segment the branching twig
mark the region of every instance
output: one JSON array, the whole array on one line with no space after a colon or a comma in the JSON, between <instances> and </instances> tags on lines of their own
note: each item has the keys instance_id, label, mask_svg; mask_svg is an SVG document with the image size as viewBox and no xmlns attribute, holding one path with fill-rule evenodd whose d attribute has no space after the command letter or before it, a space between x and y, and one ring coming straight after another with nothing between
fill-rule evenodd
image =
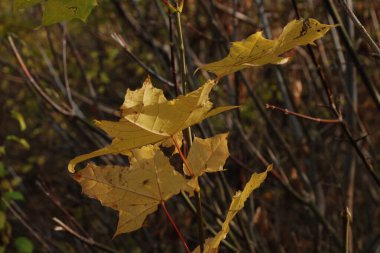
<instances>
[{"instance_id":1,"label":"branching twig","mask_svg":"<svg viewBox=\"0 0 380 253\"><path fill-rule=\"evenodd\" d=\"M43 248L47 250L47 252L53 252L49 245L48 244L35 230L32 226L27 223L29 222L25 220L12 206L8 201L3 198L2 199L2 200L5 205L11 212L34 237L42 244Z\"/></svg>"},{"instance_id":2,"label":"branching twig","mask_svg":"<svg viewBox=\"0 0 380 253\"><path fill-rule=\"evenodd\" d=\"M113 249L96 241L91 238L88 238L81 235L67 225L56 217L52 217L54 218L52 220L59 225L59 228L56 228L56 230L62 229L64 230L76 238L88 245L96 247L106 252L116 253L120 252L118 251Z\"/></svg>"},{"instance_id":3,"label":"branching twig","mask_svg":"<svg viewBox=\"0 0 380 253\"><path fill-rule=\"evenodd\" d=\"M334 101L332 93L330 89L327 81L325 77L314 53L308 44L308 50L317 71L319 77L324 87L327 96L329 101L329 105L336 117L342 120L340 124L342 128L344 133L349 140L351 144L354 148L356 152L364 164L366 169L379 187L380 187L380 179L377 175L372 165L368 160L359 146L356 142L347 124L343 118ZM376 88L370 85L370 94L374 96L375 101L380 109L380 96ZM325 0L328 5L330 11L333 16L334 20L338 21L338 17L331 0ZM357 66L359 73L361 73L363 77L367 77L365 71L361 67L360 61L356 66ZM346 33L343 37L346 42L346 47L349 49L352 47L350 43ZM296 12L297 18L300 18L300 16L295 0L292 0L293 6ZM349 50L354 60L355 63L356 59L358 61L357 57L354 51ZM371 84L369 77L368 80L364 80L367 85ZM344 31L342 27L340 31Z\"/></svg>"},{"instance_id":4,"label":"branching twig","mask_svg":"<svg viewBox=\"0 0 380 253\"><path fill-rule=\"evenodd\" d=\"M367 43L374 52L374 55L377 56L377 58L375 59L379 59L380 55L380 49L378 46L371 37L365 28L361 23L350 7L348 6L346 1L344 0L339 0L339 2L350 19L352 20L356 27L360 32L366 41Z\"/></svg>"},{"instance_id":5,"label":"branching twig","mask_svg":"<svg viewBox=\"0 0 380 253\"><path fill-rule=\"evenodd\" d=\"M124 48L128 55L134 59L141 67L151 75L159 80L164 83L171 87L175 87L175 85L171 82L166 79L149 67L144 63L129 49L128 45L125 40L120 34L114 33L110 35L120 46Z\"/></svg>"},{"instance_id":6,"label":"branching twig","mask_svg":"<svg viewBox=\"0 0 380 253\"><path fill-rule=\"evenodd\" d=\"M266 103L266 108L269 109L278 111L282 112L286 115L291 115L300 118L308 120L319 123L333 124L337 124L342 122L342 119L325 119L317 118L294 112L287 109L281 108L273 105L267 104Z\"/></svg>"},{"instance_id":7,"label":"branching twig","mask_svg":"<svg viewBox=\"0 0 380 253\"><path fill-rule=\"evenodd\" d=\"M70 109L69 105L63 104L64 105L59 105L48 96L42 88L37 82L34 78L29 71L29 70L23 60L17 48L14 43L12 36L8 36L8 40L11 46L13 52L25 75L27 79L28 83L30 83L33 89L49 104L57 111L62 114L68 116L74 116L74 111Z\"/></svg>"}]
</instances>

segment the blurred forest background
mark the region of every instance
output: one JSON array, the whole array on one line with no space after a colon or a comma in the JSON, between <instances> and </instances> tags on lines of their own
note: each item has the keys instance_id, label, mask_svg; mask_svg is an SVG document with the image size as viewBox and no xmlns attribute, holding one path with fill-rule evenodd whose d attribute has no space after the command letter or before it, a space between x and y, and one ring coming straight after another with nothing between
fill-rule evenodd
<instances>
[{"instance_id":1,"label":"blurred forest background","mask_svg":"<svg viewBox=\"0 0 380 253\"><path fill-rule=\"evenodd\" d=\"M218 231L234 192L243 187L253 171L261 171L272 162L275 170L234 221L231 232L220 252L360 252L365 253L380 252L380 162L379 71L380 55L351 20L344 6L350 6L372 39L380 45L380 1L364 0L349 2L335 0L289 0L275 1L253 0L185 0L184 11L181 15L190 91L196 88L211 76L203 71L193 72L202 64L221 59L226 55L231 41L241 40L261 29L267 38L276 38L288 22L300 16L315 18L324 23L341 24L316 43L316 47L298 47L287 54L293 59L282 66L270 65L248 69L222 79L212 95L216 105L241 104L240 110L212 118L193 128L195 135L202 137L229 131L229 146L231 154L224 173L213 174L201 180L207 236L212 236L211 230ZM180 80L178 43L174 17L160 0L100 0L85 24L76 20L44 27L40 26L42 9L39 5L20 11L13 11L11 1L0 1L0 185L1 193L0 214L0 252L184 252L179 240L162 210L150 216L143 229L111 239L117 222L117 213L82 195L79 185L72 180L67 170L68 161L77 155L92 151L109 143L110 139L93 125L94 118L116 120L126 89L138 89L149 73L156 87L163 89L168 99L176 96L175 83ZM196 215L181 196L177 196L166 204L191 249L198 245ZM322 119L335 119L342 114L344 124L311 121L267 108L267 104ZM120 157L105 156L97 160L104 163L122 163ZM110 36L116 32L125 39L127 47L123 48Z\"/></svg>"}]
</instances>

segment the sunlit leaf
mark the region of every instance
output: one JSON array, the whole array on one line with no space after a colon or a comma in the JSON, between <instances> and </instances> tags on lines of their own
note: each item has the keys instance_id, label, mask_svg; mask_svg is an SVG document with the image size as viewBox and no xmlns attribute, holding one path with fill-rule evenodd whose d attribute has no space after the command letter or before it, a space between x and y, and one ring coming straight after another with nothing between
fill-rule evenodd
<instances>
[{"instance_id":1,"label":"sunlit leaf","mask_svg":"<svg viewBox=\"0 0 380 253\"><path fill-rule=\"evenodd\" d=\"M48 0L44 5L45 10L44 11L43 19L42 21L43 25L48 25L56 23L63 21L75 19L81 19L84 23L92 10L97 4L96 0L64 0L66 1L58 0Z\"/></svg>"},{"instance_id":2,"label":"sunlit leaf","mask_svg":"<svg viewBox=\"0 0 380 253\"><path fill-rule=\"evenodd\" d=\"M44 12L42 21L43 25L49 25L63 21L68 20L75 19L79 19L85 21L91 12L93 8L98 4L96 0L49 0L44 3Z\"/></svg>"},{"instance_id":3,"label":"sunlit leaf","mask_svg":"<svg viewBox=\"0 0 380 253\"><path fill-rule=\"evenodd\" d=\"M195 138L190 150L187 158L187 162L192 171L194 177L190 180L188 184L195 190L199 190L198 177L205 173L215 172L222 171L226 160L228 158L229 154L227 143L227 139L228 133L220 134L210 138L204 139L199 138ZM184 173L190 176L190 174L184 166Z\"/></svg>"},{"instance_id":4,"label":"sunlit leaf","mask_svg":"<svg viewBox=\"0 0 380 253\"><path fill-rule=\"evenodd\" d=\"M216 253L221 242L227 235L230 229L230 223L235 216L244 206L245 202L253 191L259 187L263 183L267 176L268 172L272 170L272 166L270 164L264 172L260 173L254 173L251 177L242 191L238 191L233 198L226 217L225 221L223 222L221 231L217 233L215 237L207 239L204 248L204 253ZM192 252L196 253L200 252L200 245Z\"/></svg>"},{"instance_id":5,"label":"sunlit leaf","mask_svg":"<svg viewBox=\"0 0 380 253\"><path fill-rule=\"evenodd\" d=\"M97 0L45 0L47 1L39 0L14 0L13 8L16 10L24 9L39 3L42 3L43 7L43 12L42 25L49 25L64 21L75 19L79 19L85 21L93 9L97 4Z\"/></svg>"},{"instance_id":6,"label":"sunlit leaf","mask_svg":"<svg viewBox=\"0 0 380 253\"><path fill-rule=\"evenodd\" d=\"M294 20L287 24L284 28L282 33L278 39L274 40L267 39L263 37L262 32L258 32L249 36L246 40L238 42L233 42L228 55L224 59L204 65L200 68L210 72L211 72L217 75L219 78L224 76L246 68L268 64L285 64L290 58L280 56L284 53L297 46L310 44L314 45L314 41L324 36L334 25L321 24L317 20L310 18L307 19Z\"/></svg>"},{"instance_id":7,"label":"sunlit leaf","mask_svg":"<svg viewBox=\"0 0 380 253\"><path fill-rule=\"evenodd\" d=\"M157 143L165 140L173 136L184 129L218 113L237 108L237 106L225 106L212 109L212 104L209 100L209 93L216 84L212 79L208 81L198 89L184 96L180 96L175 99L168 101L159 90L154 88L148 78L144 83L142 88L136 91L127 91L126 100L122 107L122 116L121 120L117 122L109 121L96 121L96 125L113 138L111 145L87 154L79 156L70 161L68 168L70 172L75 172L74 168L76 164L85 160L98 156L112 153L115 154L119 153L126 154L129 150L149 144Z\"/></svg>"},{"instance_id":8,"label":"sunlit leaf","mask_svg":"<svg viewBox=\"0 0 380 253\"><path fill-rule=\"evenodd\" d=\"M99 167L93 164L88 164L86 168L74 174L74 179L80 183L84 193L90 197L98 199L104 205L119 211L119 220L117 229L115 236L121 233L131 232L140 228L148 215L156 211L159 204L177 194L186 182L183 176L174 170L169 161L160 150L153 146L149 145L142 148L133 150L133 154L130 158L130 167L112 166Z\"/></svg>"}]
</instances>

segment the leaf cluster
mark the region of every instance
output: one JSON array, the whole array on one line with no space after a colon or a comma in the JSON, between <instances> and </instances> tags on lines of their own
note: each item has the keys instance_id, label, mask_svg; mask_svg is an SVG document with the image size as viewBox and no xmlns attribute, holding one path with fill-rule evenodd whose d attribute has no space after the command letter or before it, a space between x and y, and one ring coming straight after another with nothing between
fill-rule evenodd
<instances>
[{"instance_id":1,"label":"leaf cluster","mask_svg":"<svg viewBox=\"0 0 380 253\"><path fill-rule=\"evenodd\" d=\"M121 118L118 122L108 121L96 121L96 125L114 139L110 145L90 153L79 156L70 161L68 170L74 174L76 164L101 155L114 154L128 155L130 167L114 166L97 166L93 164L89 164L82 170L75 173L74 177L81 185L84 193L91 197L96 198L104 205L119 211L119 222L115 235L136 230L142 226L146 217L157 210L157 206L182 191L187 191L190 195L201 190L197 179L205 173L221 171L226 160L229 155L227 144L227 134L218 135L207 139L196 138L190 149L188 156L184 157L178 143L182 143L181 131L214 115L236 108L236 106L226 106L213 109L209 97L210 92L217 82L213 80L208 80L197 90L171 100L167 100L160 89L154 88L148 77L142 87L134 91L128 90L125 96L125 100L121 108ZM202 69L212 72L219 78L245 68L267 64L284 64L289 58L279 56L294 47L300 45L313 44L313 41L321 37L333 26L321 24L316 19L292 20L277 40L270 40L263 38L261 32L255 33L242 42L233 43L229 55L220 61L204 65ZM204 252L215 252L229 231L229 224L238 211L243 208L245 202L252 191L260 186L272 168L268 167L265 172L253 175L242 192L238 192L234 197L221 231L213 238L206 241ZM170 140L181 155L184 166L182 174L177 172L160 149L161 144L170 145ZM200 248L196 248L194 252L200 252Z\"/></svg>"}]
</instances>

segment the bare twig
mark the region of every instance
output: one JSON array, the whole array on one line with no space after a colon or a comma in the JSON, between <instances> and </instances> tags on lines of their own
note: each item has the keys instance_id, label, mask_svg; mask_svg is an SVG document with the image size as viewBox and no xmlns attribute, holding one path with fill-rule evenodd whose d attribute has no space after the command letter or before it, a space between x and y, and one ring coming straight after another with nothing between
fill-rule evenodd
<instances>
[{"instance_id":1,"label":"bare twig","mask_svg":"<svg viewBox=\"0 0 380 253\"><path fill-rule=\"evenodd\" d=\"M65 86L66 90L66 94L68 101L72 108L74 107L74 103L72 98L71 91L68 78L67 65L67 41L66 37L67 30L66 26L63 27L64 35L62 41L62 52L63 60L62 58L63 64L63 73Z\"/></svg>"},{"instance_id":2,"label":"bare twig","mask_svg":"<svg viewBox=\"0 0 380 253\"><path fill-rule=\"evenodd\" d=\"M74 116L74 111L70 109L69 105L64 104L60 105L58 104L49 97L42 88L37 82L34 78L29 71L18 50L14 43L12 36L8 36L8 40L11 46L13 52L16 57L17 60L21 67L23 72L25 75L27 79L28 83L30 83L33 89L49 104L57 111L67 116Z\"/></svg>"},{"instance_id":3,"label":"bare twig","mask_svg":"<svg viewBox=\"0 0 380 253\"><path fill-rule=\"evenodd\" d=\"M106 252L117 253L120 251L115 250L92 239L93 238L88 238L81 235L73 229L57 218L55 217L54 216L52 220L60 226L55 229L58 230L62 229L64 230L76 238L88 245L91 246L95 247L102 250Z\"/></svg>"},{"instance_id":4,"label":"bare twig","mask_svg":"<svg viewBox=\"0 0 380 253\"><path fill-rule=\"evenodd\" d=\"M141 67L151 75L159 80L164 83L171 87L175 87L175 85L171 82L166 79L149 67L138 58L129 48L127 43L123 37L120 34L114 33L110 35L120 46L124 48L128 55L134 59Z\"/></svg>"},{"instance_id":5,"label":"bare twig","mask_svg":"<svg viewBox=\"0 0 380 253\"><path fill-rule=\"evenodd\" d=\"M374 54L378 57L380 57L380 49L378 46L371 37L365 28L359 20L351 8L348 6L346 1L344 0L339 0L339 2L348 16L353 22L356 27L360 32L366 41L369 46L374 52Z\"/></svg>"},{"instance_id":6,"label":"bare twig","mask_svg":"<svg viewBox=\"0 0 380 253\"><path fill-rule=\"evenodd\" d=\"M12 203L10 203L2 197L2 200L5 205L11 212L34 237L42 244L43 248L47 250L47 252L54 252L50 247L48 243L42 238L34 228L28 224L28 221L27 221L16 211L12 205Z\"/></svg>"},{"instance_id":7,"label":"bare twig","mask_svg":"<svg viewBox=\"0 0 380 253\"><path fill-rule=\"evenodd\" d=\"M342 121L342 119L325 119L317 118L294 112L287 109L281 108L273 105L267 104L266 103L266 108L269 109L279 111L285 114L286 115L290 115L295 116L299 118L308 120L319 123L334 124L341 123Z\"/></svg>"},{"instance_id":8,"label":"bare twig","mask_svg":"<svg viewBox=\"0 0 380 253\"><path fill-rule=\"evenodd\" d=\"M353 61L358 71L358 73L361 77L365 86L366 86L368 92L377 106L378 110L380 110L380 94L377 88L368 75L364 67L360 61L358 56L354 48L347 32L345 28L341 25L337 29L342 40L342 41L346 48L348 53ZM332 0L323 0L334 21L337 24L342 24L341 18L338 13Z\"/></svg>"},{"instance_id":9,"label":"bare twig","mask_svg":"<svg viewBox=\"0 0 380 253\"><path fill-rule=\"evenodd\" d=\"M373 166L368 160L359 146L356 142L347 124L344 120L334 101L333 96L328 83L313 51L308 44L308 50L316 69L320 79L324 87L327 98L328 96L329 105L331 109L337 118L342 119L340 124L342 128L344 133L349 140L351 144L354 148L357 154L360 158L364 164L366 169L379 187L380 187L380 179L374 170ZM380 110L380 96L376 89L373 85L363 68L361 70L361 65L355 53L352 48L351 56L353 57L354 61L358 60L356 66L360 74L361 73L363 78L367 76L368 80L364 80L370 90L370 94L374 95L374 99ZM332 15L335 21L340 20L337 14L334 6L331 0L325 0ZM345 44L348 49L352 47L350 41L346 32L340 28L343 34L344 41L346 42ZM296 12L297 18L301 18L295 0L292 0L293 6Z\"/></svg>"}]
</instances>

